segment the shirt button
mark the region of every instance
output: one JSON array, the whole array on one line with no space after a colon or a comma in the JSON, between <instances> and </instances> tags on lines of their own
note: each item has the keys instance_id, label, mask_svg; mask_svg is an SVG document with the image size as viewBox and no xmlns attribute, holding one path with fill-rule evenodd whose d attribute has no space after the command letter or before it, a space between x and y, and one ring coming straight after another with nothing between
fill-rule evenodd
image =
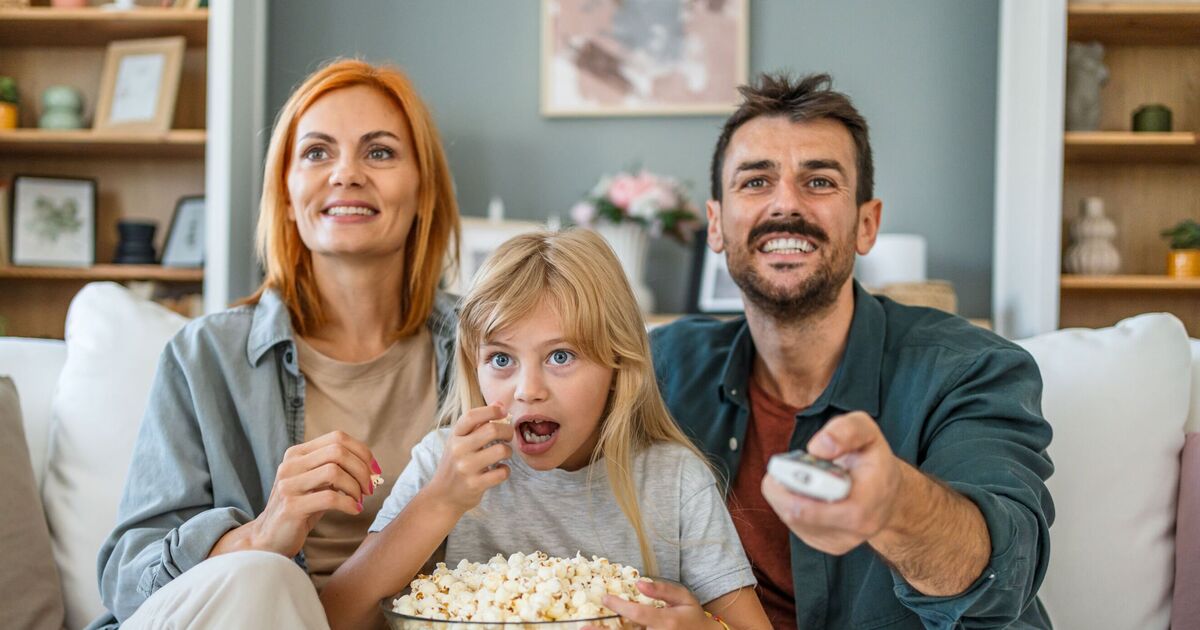
<instances>
[{"instance_id":1,"label":"shirt button","mask_svg":"<svg viewBox=\"0 0 1200 630\"><path fill-rule=\"evenodd\" d=\"M731 389L730 391L730 395L733 396L737 396L737 390L735 389Z\"/></svg>"},{"instance_id":2,"label":"shirt button","mask_svg":"<svg viewBox=\"0 0 1200 630\"><path fill-rule=\"evenodd\" d=\"M730 438L729 445L729 446L731 450L736 451L738 447L738 441L736 437Z\"/></svg>"}]
</instances>

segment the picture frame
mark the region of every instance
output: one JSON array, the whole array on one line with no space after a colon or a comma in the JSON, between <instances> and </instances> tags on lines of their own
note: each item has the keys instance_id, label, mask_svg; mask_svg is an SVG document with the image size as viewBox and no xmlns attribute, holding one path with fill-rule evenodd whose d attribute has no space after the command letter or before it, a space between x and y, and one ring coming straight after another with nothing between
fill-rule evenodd
<instances>
[{"instance_id":1,"label":"picture frame","mask_svg":"<svg viewBox=\"0 0 1200 630\"><path fill-rule=\"evenodd\" d=\"M701 228L693 235L693 263L689 312L716 315L744 313L744 304L741 291L729 273L725 254L718 254L707 247L706 228Z\"/></svg>"},{"instance_id":2,"label":"picture frame","mask_svg":"<svg viewBox=\"0 0 1200 630\"><path fill-rule=\"evenodd\" d=\"M176 205L163 247L163 251L160 263L165 267L195 268L203 266L205 255L205 197L201 195L181 197Z\"/></svg>"},{"instance_id":3,"label":"picture frame","mask_svg":"<svg viewBox=\"0 0 1200 630\"><path fill-rule=\"evenodd\" d=\"M452 293L462 295L469 289L476 274L488 257L507 240L524 233L545 229L543 224L531 221L499 220L471 217L461 217L460 260L456 274L451 274L447 279L447 290Z\"/></svg>"},{"instance_id":4,"label":"picture frame","mask_svg":"<svg viewBox=\"0 0 1200 630\"><path fill-rule=\"evenodd\" d=\"M722 2L620 2L616 0L542 0L540 88L541 114L550 117L694 115L725 115L734 111L738 98L737 86L747 83L749 0L726 0Z\"/></svg>"},{"instance_id":5,"label":"picture frame","mask_svg":"<svg viewBox=\"0 0 1200 630\"><path fill-rule=\"evenodd\" d=\"M107 48L93 128L97 130L135 132L166 132L171 128L178 91L186 39L181 36L110 42Z\"/></svg>"},{"instance_id":6,"label":"picture frame","mask_svg":"<svg viewBox=\"0 0 1200 630\"><path fill-rule=\"evenodd\" d=\"M10 253L12 266L89 267L95 263L95 251L97 192L96 179L18 175L13 177L10 198Z\"/></svg>"}]
</instances>

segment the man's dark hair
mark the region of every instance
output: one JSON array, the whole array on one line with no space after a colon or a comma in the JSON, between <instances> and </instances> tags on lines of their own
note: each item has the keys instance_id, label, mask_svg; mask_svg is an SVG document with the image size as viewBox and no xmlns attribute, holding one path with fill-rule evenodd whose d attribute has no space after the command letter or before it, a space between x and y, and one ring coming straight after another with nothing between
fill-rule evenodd
<instances>
[{"instance_id":1,"label":"man's dark hair","mask_svg":"<svg viewBox=\"0 0 1200 630\"><path fill-rule=\"evenodd\" d=\"M725 123L715 148L711 165L711 191L713 200L722 201L722 171L726 151L732 136L740 126L759 116L784 116L793 122L827 119L838 121L846 127L855 142L857 175L856 204L860 205L873 198L873 162L867 123L846 95L831 89L832 79L828 74L813 74L794 80L787 74L760 74L755 84L739 86L739 91L744 101Z\"/></svg>"}]
</instances>

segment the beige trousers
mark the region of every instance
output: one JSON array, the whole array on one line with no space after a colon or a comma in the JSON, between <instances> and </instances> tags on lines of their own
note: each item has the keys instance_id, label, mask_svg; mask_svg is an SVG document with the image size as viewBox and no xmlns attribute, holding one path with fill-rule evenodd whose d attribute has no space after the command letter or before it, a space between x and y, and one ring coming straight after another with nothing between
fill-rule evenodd
<instances>
[{"instance_id":1,"label":"beige trousers","mask_svg":"<svg viewBox=\"0 0 1200 630\"><path fill-rule=\"evenodd\" d=\"M128 630L202 628L284 628L328 630L328 624L316 590L303 570L291 560L278 554L260 551L242 551L222 555L206 560L172 581L151 596L121 627Z\"/></svg>"}]
</instances>

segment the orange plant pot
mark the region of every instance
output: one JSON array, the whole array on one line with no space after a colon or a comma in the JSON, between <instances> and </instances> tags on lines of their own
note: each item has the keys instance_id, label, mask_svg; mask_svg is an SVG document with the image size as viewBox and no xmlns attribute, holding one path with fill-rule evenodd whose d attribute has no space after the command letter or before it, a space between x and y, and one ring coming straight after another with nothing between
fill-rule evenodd
<instances>
[{"instance_id":1,"label":"orange plant pot","mask_svg":"<svg viewBox=\"0 0 1200 630\"><path fill-rule=\"evenodd\" d=\"M1200 277L1200 249L1182 249L1180 250L1171 250L1168 254L1168 276L1175 277Z\"/></svg>"},{"instance_id":2,"label":"orange plant pot","mask_svg":"<svg viewBox=\"0 0 1200 630\"><path fill-rule=\"evenodd\" d=\"M0 129L16 129L18 125L18 115L19 111L16 104L5 102L0 102Z\"/></svg>"}]
</instances>

